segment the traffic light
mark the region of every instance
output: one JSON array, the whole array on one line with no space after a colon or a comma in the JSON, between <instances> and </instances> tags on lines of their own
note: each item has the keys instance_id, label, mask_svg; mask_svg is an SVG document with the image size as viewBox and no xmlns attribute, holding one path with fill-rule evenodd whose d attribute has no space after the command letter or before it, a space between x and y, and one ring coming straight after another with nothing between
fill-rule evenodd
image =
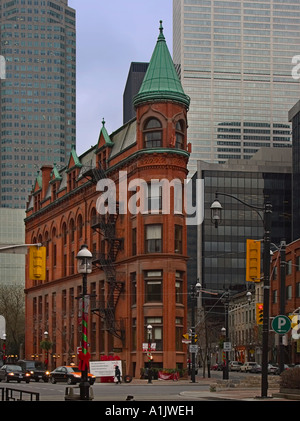
<instances>
[{"instance_id":1,"label":"traffic light","mask_svg":"<svg viewBox=\"0 0 300 421\"><path fill-rule=\"evenodd\" d=\"M46 280L46 247L43 247L31 246L29 250L29 278L32 280L42 280L40 281Z\"/></svg>"},{"instance_id":2,"label":"traffic light","mask_svg":"<svg viewBox=\"0 0 300 421\"><path fill-rule=\"evenodd\" d=\"M259 240L255 240L247 239L246 246L246 281L255 282L259 282L260 280L260 275L261 253L261 244Z\"/></svg>"},{"instance_id":3,"label":"traffic light","mask_svg":"<svg viewBox=\"0 0 300 421\"><path fill-rule=\"evenodd\" d=\"M263 324L263 303L256 303L256 323L259 325Z\"/></svg>"}]
</instances>

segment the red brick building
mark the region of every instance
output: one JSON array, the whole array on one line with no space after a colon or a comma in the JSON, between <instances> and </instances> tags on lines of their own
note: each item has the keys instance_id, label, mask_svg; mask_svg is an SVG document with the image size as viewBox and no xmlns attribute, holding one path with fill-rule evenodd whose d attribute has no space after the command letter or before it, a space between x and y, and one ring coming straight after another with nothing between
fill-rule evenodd
<instances>
[{"instance_id":1,"label":"red brick building","mask_svg":"<svg viewBox=\"0 0 300 421\"><path fill-rule=\"evenodd\" d=\"M291 315L295 310L300 309L300 240L295 241L286 245L285 258L286 273L285 280L284 296L285 304L285 315ZM281 314L280 309L280 267L281 261L280 256L280 252L276 251L272 257L271 272L271 290L270 297L271 301L270 312L270 316L274 317ZM293 339L291 332L287 335L289 336L288 348L286 348L286 355L287 353L286 361L292 363L300 364L300 340Z\"/></svg>"},{"instance_id":2,"label":"red brick building","mask_svg":"<svg viewBox=\"0 0 300 421\"><path fill-rule=\"evenodd\" d=\"M187 256L186 219L184 207L178 212L178 200L174 196L175 188L170 188L170 210L164 211L164 189L157 180L180 181L182 192L187 173L187 164L189 156L187 141L187 112L190 100L184 93L173 64L161 27L159 35L144 81L134 101L137 114L135 118L108 136L103 120L97 144L79 157L73 148L67 167L59 171L55 165L42 167L28 202L26 222L26 243L42 242L47 248L47 280L39 282L26 278L26 331L25 350L26 358L36 355L42 359L45 355L39 346L47 330L49 338L53 345L50 351L49 364L53 366L78 360L76 351L81 342L81 324L78 315L79 299L82 289L82 276L77 273L76 255L84 243L93 254L93 272L87 276L90 298L88 333L89 350L92 360L99 360L102 354L118 356L124 361L126 373L137 376L148 360L142 344L148 342L147 325L152 325L152 342L156 344L156 349L153 353L153 366L167 368L186 367L186 345L182 345L182 335L187 330ZM106 182L116 198L115 212L110 209L110 214L100 215L101 199L108 193L100 191ZM139 180L144 180L144 190L137 185ZM113 203L110 196L104 205ZM138 208L147 204L146 209Z\"/></svg>"}]
</instances>

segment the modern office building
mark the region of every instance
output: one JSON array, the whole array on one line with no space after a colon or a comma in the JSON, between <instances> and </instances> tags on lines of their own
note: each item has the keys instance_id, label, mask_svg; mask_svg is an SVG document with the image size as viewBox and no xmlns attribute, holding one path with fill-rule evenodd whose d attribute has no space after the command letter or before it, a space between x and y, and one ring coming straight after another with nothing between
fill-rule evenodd
<instances>
[{"instance_id":1,"label":"modern office building","mask_svg":"<svg viewBox=\"0 0 300 421\"><path fill-rule=\"evenodd\" d=\"M0 208L0 248L4 248L10 246L24 244L25 242L25 226L24 222L25 214L25 209L16 209ZM25 286L25 253L19 249L16 250L3 252L0 253L0 285L20 285Z\"/></svg>"},{"instance_id":2,"label":"modern office building","mask_svg":"<svg viewBox=\"0 0 300 421\"><path fill-rule=\"evenodd\" d=\"M291 131L286 112L298 101L300 92L299 80L292 77L293 64L291 59L300 52L300 5L298 0L237 1L189 0L173 0L173 55L174 63L180 65L182 86L191 99L189 118L188 137L193 146L188 168L192 175L197 169L197 160L216 163L222 163L229 159L250 159L260 147L268 147L281 148L291 145Z\"/></svg>"},{"instance_id":3,"label":"modern office building","mask_svg":"<svg viewBox=\"0 0 300 421\"><path fill-rule=\"evenodd\" d=\"M289 120L292 124L292 131L293 153L293 165L292 188L292 240L294 241L300 238L300 101L296 101L298 102L289 110Z\"/></svg>"},{"instance_id":4,"label":"modern office building","mask_svg":"<svg viewBox=\"0 0 300 421\"><path fill-rule=\"evenodd\" d=\"M139 62L132 62L129 71L124 91L123 98L123 124L125 124L136 116L136 112L133 104L133 100L134 96L138 94L140 88L147 70L149 63Z\"/></svg>"},{"instance_id":5,"label":"modern office building","mask_svg":"<svg viewBox=\"0 0 300 421\"><path fill-rule=\"evenodd\" d=\"M5 75L1 72L0 102L1 148L0 160L1 172L1 184L0 207L17 208L25 208L27 199L38 171L43 164L55 164L64 166L71 150L72 145L76 143L76 46L75 11L68 6L68 0L39 1L35 0L0 0L0 54L5 60Z\"/></svg>"},{"instance_id":6,"label":"modern office building","mask_svg":"<svg viewBox=\"0 0 300 421\"><path fill-rule=\"evenodd\" d=\"M243 205L239 200L246 202L250 206L264 207L264 201L269 200L272 205L272 218L271 241L279 247L282 238L289 242L291 238L291 201L292 149L277 149L261 148L249 161L231 160L224 164L215 164L198 161L197 177L204 180L204 221L198 228L197 248L193 242L188 241L188 254L191 258L188 264L188 273L195 273L197 263L197 276L204 289L222 291L229 289L236 292L245 290L247 286L245 281L246 271L246 239L263 239L264 231L262 219L264 212L258 212L248 206ZM220 192L218 198L223 208L222 222L217 229L211 221L211 205L214 201L216 192ZM203 294L207 301L212 305L212 296ZM233 195L236 199L224 196L221 193ZM188 227L188 239L190 234L194 227ZM188 283L193 283L196 279L189 279Z\"/></svg>"}]
</instances>

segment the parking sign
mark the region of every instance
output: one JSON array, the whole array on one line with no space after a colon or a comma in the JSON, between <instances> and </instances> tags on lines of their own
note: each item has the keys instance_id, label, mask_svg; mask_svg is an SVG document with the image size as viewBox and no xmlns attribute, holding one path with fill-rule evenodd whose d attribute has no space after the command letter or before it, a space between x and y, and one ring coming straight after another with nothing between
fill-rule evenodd
<instances>
[{"instance_id":1,"label":"parking sign","mask_svg":"<svg viewBox=\"0 0 300 421\"><path fill-rule=\"evenodd\" d=\"M279 315L275 317L272 322L272 328L276 333L280 334L284 334L288 333L291 328L291 321L287 316L283 315Z\"/></svg>"}]
</instances>

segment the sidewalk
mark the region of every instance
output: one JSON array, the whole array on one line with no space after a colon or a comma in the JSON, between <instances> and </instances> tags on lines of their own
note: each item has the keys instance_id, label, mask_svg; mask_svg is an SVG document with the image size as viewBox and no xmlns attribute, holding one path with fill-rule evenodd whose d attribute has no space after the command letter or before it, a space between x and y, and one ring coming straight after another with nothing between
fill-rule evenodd
<instances>
[{"instance_id":1,"label":"sidewalk","mask_svg":"<svg viewBox=\"0 0 300 421\"><path fill-rule=\"evenodd\" d=\"M253 386L245 387L246 386L224 387L217 387L215 392L210 390L210 385L216 385L216 378L205 378L197 376L195 383L192 383L190 379L186 379L177 381L161 380L153 380L153 384L159 384L171 387L174 385L185 385L193 386L193 390L183 391L178 394L186 400L195 399L211 401L258 401L256 402L265 401L297 401L293 397L287 398L279 395L279 386L277 386L270 381L268 391L268 398L261 398L261 388ZM147 380L141 379L133 379L132 384L147 384ZM250 384L251 382L250 378L249 376ZM199 387L199 386L201 386L201 391Z\"/></svg>"}]
</instances>

